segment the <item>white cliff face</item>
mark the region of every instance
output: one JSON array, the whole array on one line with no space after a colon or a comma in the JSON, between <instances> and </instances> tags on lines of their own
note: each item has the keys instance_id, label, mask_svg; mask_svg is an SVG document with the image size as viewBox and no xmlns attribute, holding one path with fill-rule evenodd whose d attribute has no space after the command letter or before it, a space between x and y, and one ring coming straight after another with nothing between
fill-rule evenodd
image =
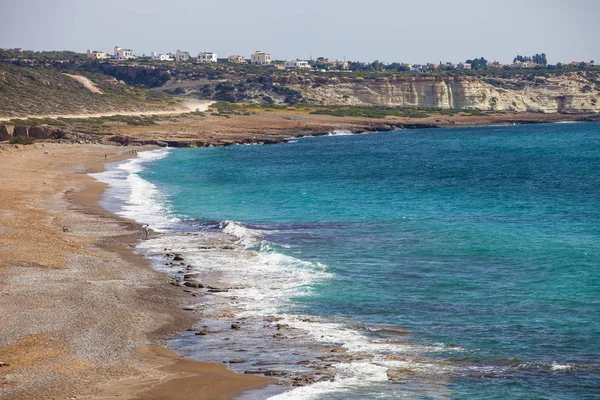
<instances>
[{"instance_id":1,"label":"white cliff face","mask_svg":"<svg viewBox=\"0 0 600 400\"><path fill-rule=\"evenodd\" d=\"M325 105L370 105L396 107L410 107L452 109L461 109L468 108L482 110L553 113L600 113L600 88L593 81L597 76L591 80L575 73L545 78L540 78L533 82L510 80L496 80L496 86L476 78L443 78L371 79L356 79L317 87L295 86L310 103Z\"/></svg>"}]
</instances>

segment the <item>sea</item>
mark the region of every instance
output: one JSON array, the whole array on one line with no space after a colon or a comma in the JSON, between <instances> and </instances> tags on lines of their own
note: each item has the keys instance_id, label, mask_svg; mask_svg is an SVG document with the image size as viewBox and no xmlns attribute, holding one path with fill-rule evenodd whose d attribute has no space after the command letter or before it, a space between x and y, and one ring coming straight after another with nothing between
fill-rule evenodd
<instances>
[{"instance_id":1,"label":"sea","mask_svg":"<svg viewBox=\"0 0 600 400\"><path fill-rule=\"evenodd\" d=\"M340 131L325 136L293 138L282 144L158 150L139 153L139 157L110 165L94 177L110 185L100 203L113 212L147 225L156 233L139 243L136 250L150 259L155 268L182 282L185 273L206 284L204 288L190 289L190 307L200 311L200 320L192 329L170 338L169 345L181 355L220 363L237 372L278 377L280 384L244 394L241 399L600 399L600 122L390 131L355 135ZM172 261L175 254L185 261Z\"/></svg>"}]
</instances>

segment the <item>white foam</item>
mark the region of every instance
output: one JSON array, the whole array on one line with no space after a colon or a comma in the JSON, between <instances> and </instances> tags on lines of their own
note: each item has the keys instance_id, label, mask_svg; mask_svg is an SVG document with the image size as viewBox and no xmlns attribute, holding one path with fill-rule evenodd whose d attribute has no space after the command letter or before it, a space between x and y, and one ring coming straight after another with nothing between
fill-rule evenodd
<instances>
[{"instance_id":1,"label":"white foam","mask_svg":"<svg viewBox=\"0 0 600 400\"><path fill-rule=\"evenodd\" d=\"M119 208L112 211L121 216L145 224L149 224L153 230L161 232L176 224L179 220L171 215L170 209L166 206L164 195L151 183L140 177L139 173L144 170L144 164L164 158L169 155L170 149L161 149L153 151L140 152L137 156L103 172L90 175L99 181L108 184L109 188L105 194L105 196L119 200Z\"/></svg>"},{"instance_id":2,"label":"white foam","mask_svg":"<svg viewBox=\"0 0 600 400\"><path fill-rule=\"evenodd\" d=\"M225 233L232 235L239 239L238 243L242 245L246 248L250 248L256 246L261 240L263 235L260 231L247 228L245 225L239 222L231 221L224 221L219 224L220 229Z\"/></svg>"},{"instance_id":3,"label":"white foam","mask_svg":"<svg viewBox=\"0 0 600 400\"><path fill-rule=\"evenodd\" d=\"M553 363L551 366L551 370L554 371L564 371L574 369L574 366L570 364L563 364Z\"/></svg>"},{"instance_id":4,"label":"white foam","mask_svg":"<svg viewBox=\"0 0 600 400\"><path fill-rule=\"evenodd\" d=\"M337 129L330 132L329 131L328 136L344 136L353 135L355 134L348 130L339 129Z\"/></svg>"},{"instance_id":5,"label":"white foam","mask_svg":"<svg viewBox=\"0 0 600 400\"><path fill-rule=\"evenodd\" d=\"M318 382L308 386L299 387L287 392L270 397L268 398L274 400L296 399L300 400L319 399L323 394L338 392L345 392L361 386L367 386L374 383L387 381L387 368L366 362L354 362L335 365L335 379L331 381Z\"/></svg>"}]
</instances>

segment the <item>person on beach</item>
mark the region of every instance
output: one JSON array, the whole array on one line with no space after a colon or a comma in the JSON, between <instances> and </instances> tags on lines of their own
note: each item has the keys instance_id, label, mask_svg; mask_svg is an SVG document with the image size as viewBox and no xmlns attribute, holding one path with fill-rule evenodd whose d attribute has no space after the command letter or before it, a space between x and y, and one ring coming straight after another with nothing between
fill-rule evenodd
<instances>
[{"instance_id":1,"label":"person on beach","mask_svg":"<svg viewBox=\"0 0 600 400\"><path fill-rule=\"evenodd\" d=\"M105 157L105 162L107 159L107 154L105 154L104 159Z\"/></svg>"},{"instance_id":2,"label":"person on beach","mask_svg":"<svg viewBox=\"0 0 600 400\"><path fill-rule=\"evenodd\" d=\"M143 227L145 235L144 239L148 239L149 233L149 225L147 224L146 223Z\"/></svg>"},{"instance_id":3,"label":"person on beach","mask_svg":"<svg viewBox=\"0 0 600 400\"><path fill-rule=\"evenodd\" d=\"M70 232L70 231L67 225L65 224L64 226L63 224L62 231L66 233Z\"/></svg>"}]
</instances>

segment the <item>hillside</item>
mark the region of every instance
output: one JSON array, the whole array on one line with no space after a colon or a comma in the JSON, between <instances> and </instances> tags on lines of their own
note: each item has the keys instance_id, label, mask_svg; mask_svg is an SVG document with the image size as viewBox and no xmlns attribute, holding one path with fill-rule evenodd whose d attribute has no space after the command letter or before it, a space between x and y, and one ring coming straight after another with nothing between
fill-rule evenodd
<instances>
[{"instance_id":1,"label":"hillside","mask_svg":"<svg viewBox=\"0 0 600 400\"><path fill-rule=\"evenodd\" d=\"M264 70L258 73L241 76L221 73L216 80L171 69L174 78L155 90L164 91L175 94L222 101L287 105L302 104L322 106L362 106L432 108L442 109L547 113L600 113L600 72L596 70L582 71L524 71L498 72L494 75L438 74L373 74L298 72Z\"/></svg>"},{"instance_id":2,"label":"hillside","mask_svg":"<svg viewBox=\"0 0 600 400\"><path fill-rule=\"evenodd\" d=\"M144 89L132 87L112 77L100 74L84 73L86 79L76 77L82 73L71 71L64 71L76 76L70 76L54 68L16 66L11 64L0 63L0 117L16 117L28 115L59 114L80 114L111 111L130 111L159 110L171 108L177 105L177 100L165 93L153 92Z\"/></svg>"},{"instance_id":3,"label":"hillside","mask_svg":"<svg viewBox=\"0 0 600 400\"><path fill-rule=\"evenodd\" d=\"M273 105L282 105L385 107L424 109L575 114L600 114L600 67L553 67L530 69L491 69L478 71L404 72L348 72L293 71L279 69L274 66L257 66L224 62L207 64L140 61L114 62L99 62L81 61L66 54L67 60L31 59L6 60L12 63L0 63L0 118L44 114L76 114L113 111L147 111L172 108L176 101L174 96L190 99Z\"/></svg>"}]
</instances>

